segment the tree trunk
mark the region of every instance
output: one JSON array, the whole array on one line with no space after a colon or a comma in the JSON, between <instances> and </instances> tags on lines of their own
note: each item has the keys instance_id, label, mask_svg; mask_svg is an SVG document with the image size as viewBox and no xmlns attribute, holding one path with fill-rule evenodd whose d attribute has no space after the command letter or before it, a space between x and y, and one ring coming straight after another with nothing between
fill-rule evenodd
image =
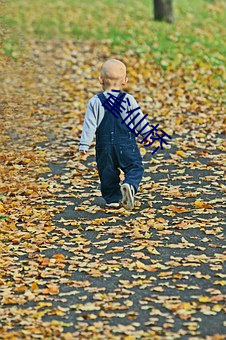
<instances>
[{"instance_id":1,"label":"tree trunk","mask_svg":"<svg viewBox=\"0 0 226 340\"><path fill-rule=\"evenodd\" d=\"M154 19L157 20L162 21L166 21L170 23L174 22L172 0L154 0Z\"/></svg>"}]
</instances>

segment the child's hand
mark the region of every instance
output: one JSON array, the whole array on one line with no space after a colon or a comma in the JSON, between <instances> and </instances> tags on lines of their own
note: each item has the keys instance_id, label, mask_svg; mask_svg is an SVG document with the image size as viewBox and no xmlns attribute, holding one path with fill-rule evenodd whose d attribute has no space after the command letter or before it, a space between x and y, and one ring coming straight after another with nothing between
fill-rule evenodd
<instances>
[{"instance_id":1,"label":"child's hand","mask_svg":"<svg viewBox=\"0 0 226 340\"><path fill-rule=\"evenodd\" d=\"M84 155L88 152L85 150L81 150L80 153L82 155Z\"/></svg>"},{"instance_id":2,"label":"child's hand","mask_svg":"<svg viewBox=\"0 0 226 340\"><path fill-rule=\"evenodd\" d=\"M150 144L154 141L152 139L148 138L147 138L144 143L144 145L146 145L150 143Z\"/></svg>"}]
</instances>

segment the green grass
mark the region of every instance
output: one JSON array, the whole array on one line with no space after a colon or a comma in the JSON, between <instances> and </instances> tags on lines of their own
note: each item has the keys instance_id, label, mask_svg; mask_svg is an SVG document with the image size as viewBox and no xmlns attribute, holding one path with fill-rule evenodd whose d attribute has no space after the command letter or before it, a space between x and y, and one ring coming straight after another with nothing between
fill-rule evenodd
<instances>
[{"instance_id":1,"label":"green grass","mask_svg":"<svg viewBox=\"0 0 226 340\"><path fill-rule=\"evenodd\" d=\"M113 0L85 0L81 1L75 0L8 0L0 19L0 24L7 26L10 31L10 39L15 41L13 37L22 35L27 38L44 39L57 38L61 39L70 38L86 40L88 39L100 41L104 39L110 40L112 44L112 49L118 52L130 49L134 50L141 54L148 51L152 51L156 60L178 60L190 58L205 58L213 65L222 65L226 54L225 34L226 10L226 2L222 0L174 0L175 24L171 25L167 23L153 21L153 15L152 0L125 0L121 1ZM13 48L4 47L9 53L13 54Z\"/></svg>"}]
</instances>

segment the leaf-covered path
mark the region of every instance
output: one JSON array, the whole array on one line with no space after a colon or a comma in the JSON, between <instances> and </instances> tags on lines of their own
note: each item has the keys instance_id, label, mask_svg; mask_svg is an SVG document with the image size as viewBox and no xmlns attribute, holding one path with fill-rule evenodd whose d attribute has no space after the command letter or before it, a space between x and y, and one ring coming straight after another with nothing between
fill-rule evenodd
<instances>
[{"instance_id":1,"label":"leaf-covered path","mask_svg":"<svg viewBox=\"0 0 226 340\"><path fill-rule=\"evenodd\" d=\"M100 89L97 80L99 67L106 58L111 57L108 44L100 46L68 42L30 43L31 56L23 61L6 60L1 69L3 99L1 103L1 150L0 256L0 339L121 339L125 340L142 339L206 339L223 340L225 336L225 293L226 277L224 268L225 252L224 229L225 223L224 194L225 146L223 100L223 67L211 67L202 61L185 65L171 65L164 71L152 62L151 55L140 56L130 51L118 57L126 62L130 82L126 90L134 94L144 112L149 114L149 122L158 123L172 138L169 147L152 156L150 149L140 149L144 155L145 173L137 198L134 211L116 210L106 210L99 191L99 184L93 146L87 157L80 157L78 147L87 100Z\"/></svg>"}]
</instances>

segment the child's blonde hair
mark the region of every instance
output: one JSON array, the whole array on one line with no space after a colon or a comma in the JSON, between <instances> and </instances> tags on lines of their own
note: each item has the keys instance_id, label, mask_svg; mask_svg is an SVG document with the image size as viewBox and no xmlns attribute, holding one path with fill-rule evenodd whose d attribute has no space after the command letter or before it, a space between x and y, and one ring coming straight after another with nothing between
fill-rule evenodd
<instances>
[{"instance_id":1,"label":"child's blonde hair","mask_svg":"<svg viewBox=\"0 0 226 340\"><path fill-rule=\"evenodd\" d=\"M124 63L119 60L115 59L109 59L102 65L100 74L102 79L104 80L104 84L107 86L117 86L119 81L120 81L126 78L126 67Z\"/></svg>"}]
</instances>

